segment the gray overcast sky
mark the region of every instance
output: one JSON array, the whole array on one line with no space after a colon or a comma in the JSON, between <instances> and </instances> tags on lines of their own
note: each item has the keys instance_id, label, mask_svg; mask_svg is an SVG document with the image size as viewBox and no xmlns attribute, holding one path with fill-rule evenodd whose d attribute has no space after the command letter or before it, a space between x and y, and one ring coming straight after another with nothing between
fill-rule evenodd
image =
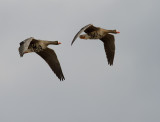
<instances>
[{"instance_id":1,"label":"gray overcast sky","mask_svg":"<svg viewBox=\"0 0 160 122\"><path fill-rule=\"evenodd\" d=\"M1 58L0 69L0 121L3 122L159 122L160 104L160 55L159 27L160 17L160 0L69 0L0 0L0 33L1 37L0 54ZM61 41L63 45L55 46L49 46L56 52L62 67L66 80L61 82L50 69L46 62L37 55L33 53L24 55L21 59L18 52L19 42L31 36L40 39ZM73 38L80 28L90 23L96 26L108 29L117 29L122 33L115 35L116 43L116 52L113 66L108 66L102 42L98 40L83 40L77 39L72 48L70 44Z\"/></svg>"}]
</instances>

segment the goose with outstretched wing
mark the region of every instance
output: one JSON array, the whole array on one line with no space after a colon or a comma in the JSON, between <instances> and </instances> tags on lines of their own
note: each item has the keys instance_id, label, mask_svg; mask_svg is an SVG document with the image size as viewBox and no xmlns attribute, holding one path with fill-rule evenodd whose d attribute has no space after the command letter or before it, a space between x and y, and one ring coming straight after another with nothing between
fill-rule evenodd
<instances>
[{"instance_id":1,"label":"goose with outstretched wing","mask_svg":"<svg viewBox=\"0 0 160 122\"><path fill-rule=\"evenodd\" d=\"M62 42L54 41L48 41L35 39L32 37L25 39L24 41L20 42L19 53L21 57L26 53L36 52L34 53L36 53L44 59L48 64L52 70L61 81L65 80L65 78L62 71L59 61L55 52L51 49L47 47L47 46L51 44L56 45L62 44L60 43Z\"/></svg>"},{"instance_id":2,"label":"goose with outstretched wing","mask_svg":"<svg viewBox=\"0 0 160 122\"><path fill-rule=\"evenodd\" d=\"M115 34L120 33L118 30L108 30L98 27L93 26L92 24L89 24L85 26L81 29L80 30L75 36L72 41L71 44L72 45L79 36L81 40L82 39L99 39L104 43L104 47L106 54L106 55L108 62L109 65L113 65L114 56L115 52L115 40L113 35L109 33L111 33ZM87 33L85 34L79 35L83 32Z\"/></svg>"}]
</instances>

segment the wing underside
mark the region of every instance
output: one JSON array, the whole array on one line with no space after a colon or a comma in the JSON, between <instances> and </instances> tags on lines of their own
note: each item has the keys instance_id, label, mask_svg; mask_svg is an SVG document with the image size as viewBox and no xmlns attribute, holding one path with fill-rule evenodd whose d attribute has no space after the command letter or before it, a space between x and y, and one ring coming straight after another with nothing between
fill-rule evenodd
<instances>
[{"instance_id":1,"label":"wing underside","mask_svg":"<svg viewBox=\"0 0 160 122\"><path fill-rule=\"evenodd\" d=\"M87 24L89 25L84 26L75 36L72 41L71 44L72 45L77 38L78 37L79 37L81 33L85 31L85 30L91 26L93 25L91 24Z\"/></svg>"},{"instance_id":2,"label":"wing underside","mask_svg":"<svg viewBox=\"0 0 160 122\"><path fill-rule=\"evenodd\" d=\"M53 52L55 51L49 48L47 48L42 51L36 53L43 58L48 64L52 70L60 80L63 80L61 81L65 80L65 78L62 71L61 67L56 54L57 53Z\"/></svg>"},{"instance_id":3,"label":"wing underside","mask_svg":"<svg viewBox=\"0 0 160 122\"><path fill-rule=\"evenodd\" d=\"M104 47L106 55L108 62L109 65L113 65L114 58L115 52L115 40L113 35L109 34L106 35L106 36L101 39L103 41L104 45Z\"/></svg>"}]
</instances>

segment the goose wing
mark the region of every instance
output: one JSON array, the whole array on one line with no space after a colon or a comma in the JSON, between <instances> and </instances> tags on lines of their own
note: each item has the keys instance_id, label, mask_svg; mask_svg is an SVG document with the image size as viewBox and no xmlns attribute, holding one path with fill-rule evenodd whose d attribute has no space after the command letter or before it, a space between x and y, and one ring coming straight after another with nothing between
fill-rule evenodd
<instances>
[{"instance_id":1,"label":"goose wing","mask_svg":"<svg viewBox=\"0 0 160 122\"><path fill-rule=\"evenodd\" d=\"M44 59L48 64L52 70L60 80L63 80L61 81L65 80L65 78L62 71L61 67L56 54L57 53L53 52L55 51L49 48L44 49L43 51L37 52L36 53Z\"/></svg>"},{"instance_id":2,"label":"goose wing","mask_svg":"<svg viewBox=\"0 0 160 122\"><path fill-rule=\"evenodd\" d=\"M31 37L24 40L25 41L20 42L19 53L21 57L22 57L24 53L28 48L31 42L31 41L35 38Z\"/></svg>"},{"instance_id":3,"label":"goose wing","mask_svg":"<svg viewBox=\"0 0 160 122\"><path fill-rule=\"evenodd\" d=\"M115 52L115 41L114 36L110 34L105 34L107 35L100 39L102 40L104 44L104 48L106 53L106 55L108 62L109 65L113 65L113 63Z\"/></svg>"},{"instance_id":4,"label":"goose wing","mask_svg":"<svg viewBox=\"0 0 160 122\"><path fill-rule=\"evenodd\" d=\"M77 38L78 37L80 37L78 36L88 28L93 25L91 24L89 24L80 29L80 31L76 34L71 43L71 46Z\"/></svg>"}]
</instances>

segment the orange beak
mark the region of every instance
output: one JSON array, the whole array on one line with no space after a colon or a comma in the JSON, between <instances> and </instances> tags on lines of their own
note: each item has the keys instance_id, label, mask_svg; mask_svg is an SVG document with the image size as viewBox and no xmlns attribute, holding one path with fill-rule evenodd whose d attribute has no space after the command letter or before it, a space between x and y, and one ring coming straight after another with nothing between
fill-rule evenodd
<instances>
[{"instance_id":1,"label":"orange beak","mask_svg":"<svg viewBox=\"0 0 160 122\"><path fill-rule=\"evenodd\" d=\"M58 44L63 44L60 42L58 42Z\"/></svg>"},{"instance_id":2,"label":"orange beak","mask_svg":"<svg viewBox=\"0 0 160 122\"><path fill-rule=\"evenodd\" d=\"M116 33L120 33L120 31L116 30Z\"/></svg>"}]
</instances>

